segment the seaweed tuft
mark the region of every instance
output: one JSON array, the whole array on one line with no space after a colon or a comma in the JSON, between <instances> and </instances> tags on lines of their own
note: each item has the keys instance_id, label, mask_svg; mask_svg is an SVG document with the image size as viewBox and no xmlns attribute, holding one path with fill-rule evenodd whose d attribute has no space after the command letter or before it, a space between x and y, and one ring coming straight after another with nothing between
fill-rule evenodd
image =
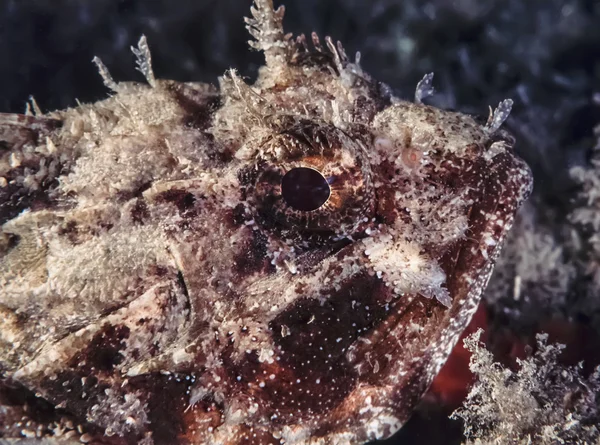
<instances>
[{"instance_id":1,"label":"seaweed tuft","mask_svg":"<svg viewBox=\"0 0 600 445\"><path fill-rule=\"evenodd\" d=\"M547 344L548 335L542 334L537 335L537 351L524 360L517 360L519 369L515 372L494 361L493 356L479 340L483 330L479 330L464 340L465 347L473 354L470 361L470 369L478 377L462 407L454 412L451 417L464 421L465 444L531 444L582 443L589 444L600 443L600 407L600 366L588 377L584 376L582 365L566 366L559 364L559 356L565 346L558 344Z\"/></svg>"}]
</instances>

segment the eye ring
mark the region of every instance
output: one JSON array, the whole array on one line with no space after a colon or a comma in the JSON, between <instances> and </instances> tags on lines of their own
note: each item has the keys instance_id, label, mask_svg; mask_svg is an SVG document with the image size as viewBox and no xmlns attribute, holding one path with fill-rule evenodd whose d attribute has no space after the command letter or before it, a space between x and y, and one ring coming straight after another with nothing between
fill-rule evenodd
<instances>
[{"instance_id":1,"label":"eye ring","mask_svg":"<svg viewBox=\"0 0 600 445\"><path fill-rule=\"evenodd\" d=\"M352 138L339 129L329 125L316 125L312 124L289 129L270 138L262 144L258 161L255 167L255 181L249 188L248 195L254 211L255 220L265 228L300 231L330 232L338 236L344 236L355 232L358 226L374 212L375 194L365 145L362 141ZM315 196L296 196L312 188Z\"/></svg>"}]
</instances>

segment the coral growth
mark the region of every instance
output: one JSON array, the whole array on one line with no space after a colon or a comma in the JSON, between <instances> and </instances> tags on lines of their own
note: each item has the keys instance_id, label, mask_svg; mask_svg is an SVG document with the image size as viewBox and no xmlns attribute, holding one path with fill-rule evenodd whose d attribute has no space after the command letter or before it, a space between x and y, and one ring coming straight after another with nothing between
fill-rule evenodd
<instances>
[{"instance_id":1,"label":"coral growth","mask_svg":"<svg viewBox=\"0 0 600 445\"><path fill-rule=\"evenodd\" d=\"M529 202L519 212L512 230L507 238L503 253L497 263L495 271L485 295L486 301L496 312L503 312L521 325L528 326L536 323L541 316L550 317L567 312L569 303L568 294L577 274L576 266L570 261L571 251L568 247L568 233L557 229L550 221L556 221L556 217L550 210L539 205L539 202Z\"/></svg>"},{"instance_id":2,"label":"coral growth","mask_svg":"<svg viewBox=\"0 0 600 445\"><path fill-rule=\"evenodd\" d=\"M596 143L593 150L589 168L576 167L571 170L572 177L582 186L578 198L579 206L571 213L571 220L579 229L581 236L581 248L588 253L583 258L584 273L589 279L589 291L597 294L600 289L600 125L595 128Z\"/></svg>"},{"instance_id":3,"label":"coral growth","mask_svg":"<svg viewBox=\"0 0 600 445\"><path fill-rule=\"evenodd\" d=\"M525 360L518 360L520 369L514 372L495 363L492 355L479 341L481 330L464 340L465 347L473 353L470 364L471 371L479 377L468 396L463 407L453 413L452 417L464 420L467 444L529 444L582 443L589 444L600 443L600 431L598 427L600 420L600 367L588 378L584 377L581 366L566 367L559 365L557 361L563 345L547 345L547 335L537 335L537 352Z\"/></svg>"}]
</instances>

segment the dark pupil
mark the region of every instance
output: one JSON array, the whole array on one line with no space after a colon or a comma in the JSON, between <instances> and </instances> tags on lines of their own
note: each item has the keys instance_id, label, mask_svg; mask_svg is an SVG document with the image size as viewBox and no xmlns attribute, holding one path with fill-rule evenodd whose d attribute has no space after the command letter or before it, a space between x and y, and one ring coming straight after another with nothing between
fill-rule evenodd
<instances>
[{"instance_id":1,"label":"dark pupil","mask_svg":"<svg viewBox=\"0 0 600 445\"><path fill-rule=\"evenodd\" d=\"M311 168L300 167L294 168L287 172L283 178L281 185L283 198L289 206L297 210L304 211L310 211L318 209L326 202L330 195L330 188L328 182L318 171Z\"/></svg>"}]
</instances>

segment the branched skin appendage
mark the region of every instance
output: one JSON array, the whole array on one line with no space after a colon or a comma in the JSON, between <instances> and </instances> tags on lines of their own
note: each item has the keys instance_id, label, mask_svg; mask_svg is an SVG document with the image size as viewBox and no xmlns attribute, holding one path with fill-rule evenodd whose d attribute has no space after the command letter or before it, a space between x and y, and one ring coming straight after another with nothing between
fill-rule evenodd
<instances>
[{"instance_id":1,"label":"branched skin appendage","mask_svg":"<svg viewBox=\"0 0 600 445\"><path fill-rule=\"evenodd\" d=\"M530 169L512 151L512 138L500 128L510 104L504 101L485 126L468 116L398 99L360 68L360 56L352 63L338 43L286 37L281 26L283 10L273 11L271 1L257 1L248 25L255 40L252 46L264 52L268 63L252 86L230 71L220 80L220 88L155 79L145 38L134 52L148 84L116 83L100 60L94 60L114 96L97 103L35 116L0 115L0 142L4 149L0 164L0 396L2 437L42 437L59 442L65 438L121 444L359 443L389 436L400 428L430 384L475 311L516 210L531 191ZM417 103L431 92L431 76L426 77L416 93Z\"/></svg>"}]
</instances>

